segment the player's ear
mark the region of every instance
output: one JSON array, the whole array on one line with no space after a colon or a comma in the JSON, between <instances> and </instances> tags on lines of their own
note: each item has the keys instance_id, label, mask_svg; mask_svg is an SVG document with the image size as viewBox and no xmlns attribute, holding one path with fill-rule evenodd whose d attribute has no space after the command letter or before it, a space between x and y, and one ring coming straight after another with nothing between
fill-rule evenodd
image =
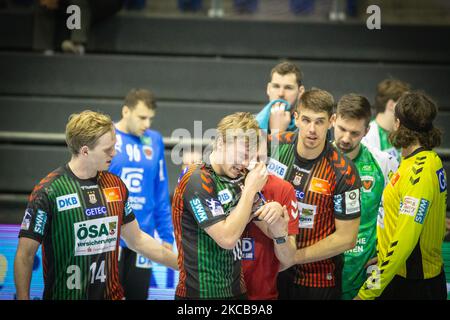
<instances>
[{"instance_id":1,"label":"player's ear","mask_svg":"<svg viewBox=\"0 0 450 320\"><path fill-rule=\"evenodd\" d=\"M86 146L82 146L80 149L80 153L79 154L83 156L87 156L89 152L89 150L88 146L84 145Z\"/></svg>"},{"instance_id":2,"label":"player's ear","mask_svg":"<svg viewBox=\"0 0 450 320\"><path fill-rule=\"evenodd\" d=\"M330 121L329 129L330 129L334 126L336 119L336 115L334 112L330 117L329 121Z\"/></svg>"},{"instance_id":3,"label":"player's ear","mask_svg":"<svg viewBox=\"0 0 450 320\"><path fill-rule=\"evenodd\" d=\"M122 108L122 117L124 118L128 117L129 113L130 115L131 109L126 105L125 104Z\"/></svg>"}]
</instances>

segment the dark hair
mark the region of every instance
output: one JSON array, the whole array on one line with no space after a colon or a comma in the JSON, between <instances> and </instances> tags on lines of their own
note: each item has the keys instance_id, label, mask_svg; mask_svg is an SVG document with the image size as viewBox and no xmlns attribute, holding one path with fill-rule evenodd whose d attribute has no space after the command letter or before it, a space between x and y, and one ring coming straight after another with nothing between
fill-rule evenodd
<instances>
[{"instance_id":1,"label":"dark hair","mask_svg":"<svg viewBox=\"0 0 450 320\"><path fill-rule=\"evenodd\" d=\"M283 76L287 75L288 74L295 74L296 78L297 85L300 86L302 85L302 73L300 69L297 65L293 63L288 61L284 61L276 65L271 71L269 82L271 81L274 73L277 73Z\"/></svg>"},{"instance_id":2,"label":"dark hair","mask_svg":"<svg viewBox=\"0 0 450 320\"><path fill-rule=\"evenodd\" d=\"M335 105L333 96L328 92L324 90L318 89L312 89L304 92L300 98L299 106L298 107L298 112L302 108L308 109L318 113L321 112L327 112L330 117L333 113L334 105Z\"/></svg>"},{"instance_id":3,"label":"dark hair","mask_svg":"<svg viewBox=\"0 0 450 320\"><path fill-rule=\"evenodd\" d=\"M341 117L347 119L358 119L356 120L365 119L366 128L369 124L371 119L371 107L369 101L363 96L351 93L341 97L341 98L337 104L337 109L336 114Z\"/></svg>"},{"instance_id":4,"label":"dark hair","mask_svg":"<svg viewBox=\"0 0 450 320\"><path fill-rule=\"evenodd\" d=\"M410 85L406 83L396 79L386 79L382 81L377 85L377 92L375 98L375 107L377 114L385 112L386 105L389 100L394 100L392 101L397 102L401 95L406 92L410 90Z\"/></svg>"},{"instance_id":5,"label":"dark hair","mask_svg":"<svg viewBox=\"0 0 450 320\"><path fill-rule=\"evenodd\" d=\"M395 108L396 118L400 120L400 125L398 129L390 134L390 139L393 145L398 148L405 148L416 142L427 149L431 149L440 145L442 138L442 131L432 125L438 110L434 101L424 93L416 91L407 93L400 97Z\"/></svg>"},{"instance_id":6,"label":"dark hair","mask_svg":"<svg viewBox=\"0 0 450 320\"><path fill-rule=\"evenodd\" d=\"M124 105L125 105L131 109L134 109L137 105L139 101L142 101L149 109L154 110L156 109L156 102L153 94L151 91L144 89L131 89L127 94L124 101Z\"/></svg>"}]
</instances>

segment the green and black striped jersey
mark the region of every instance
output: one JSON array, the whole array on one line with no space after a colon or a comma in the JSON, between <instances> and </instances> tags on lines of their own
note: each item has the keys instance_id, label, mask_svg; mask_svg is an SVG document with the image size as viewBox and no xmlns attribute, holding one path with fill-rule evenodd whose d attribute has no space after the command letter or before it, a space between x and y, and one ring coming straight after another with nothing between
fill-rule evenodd
<instances>
[{"instance_id":1,"label":"green and black striped jersey","mask_svg":"<svg viewBox=\"0 0 450 320\"><path fill-rule=\"evenodd\" d=\"M123 290L119 282L118 267L118 261L120 233L121 226L134 220L134 214L127 200L128 194L126 187L120 178L108 172L99 172L95 178L83 180L76 177L67 165L52 172L37 185L30 196L27 208L23 219L19 236L34 239L42 244L44 279L44 299L123 299L124 295Z\"/></svg>"}]
</instances>

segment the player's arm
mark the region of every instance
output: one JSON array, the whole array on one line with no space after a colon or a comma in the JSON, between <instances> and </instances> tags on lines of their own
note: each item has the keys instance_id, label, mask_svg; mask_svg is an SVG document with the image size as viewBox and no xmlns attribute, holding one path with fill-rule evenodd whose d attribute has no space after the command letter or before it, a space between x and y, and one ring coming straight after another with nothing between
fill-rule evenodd
<instances>
[{"instance_id":1,"label":"player's arm","mask_svg":"<svg viewBox=\"0 0 450 320\"><path fill-rule=\"evenodd\" d=\"M29 238L21 237L19 240L18 246L14 262L14 281L15 281L17 300L29 300L30 298L29 294L32 271L35 256L40 244L39 242L33 239Z\"/></svg>"},{"instance_id":2,"label":"player's arm","mask_svg":"<svg viewBox=\"0 0 450 320\"><path fill-rule=\"evenodd\" d=\"M356 243L360 220L360 217L350 220L343 220L335 219L335 225L336 229L335 232L318 242L308 247L303 248L296 251L294 260L294 264L304 264L319 261L333 257L355 247Z\"/></svg>"},{"instance_id":3,"label":"player's arm","mask_svg":"<svg viewBox=\"0 0 450 320\"><path fill-rule=\"evenodd\" d=\"M160 152L159 165L159 173L154 182L154 195L156 198L156 211L154 216L155 222L155 227L159 235L163 242L163 246L164 246L172 251L172 245L174 241L172 219L169 192L167 169L166 163L164 157L164 145L161 137L160 136L159 147Z\"/></svg>"},{"instance_id":4,"label":"player's arm","mask_svg":"<svg viewBox=\"0 0 450 320\"><path fill-rule=\"evenodd\" d=\"M151 260L169 267L173 269L178 270L177 259L177 254L168 249L164 247L153 238L149 235L141 230L136 220L132 220L131 222L122 225L121 231L121 235L123 239L131 250L135 251Z\"/></svg>"},{"instance_id":5,"label":"player's arm","mask_svg":"<svg viewBox=\"0 0 450 320\"><path fill-rule=\"evenodd\" d=\"M221 247L229 250L233 249L240 238L249 220L253 204L256 193L262 189L267 180L267 171L265 165L262 163L258 163L256 167L249 172L245 180L245 185L242 191L241 197L237 205L231 213L226 217L215 223L204 228L205 232Z\"/></svg>"}]
</instances>

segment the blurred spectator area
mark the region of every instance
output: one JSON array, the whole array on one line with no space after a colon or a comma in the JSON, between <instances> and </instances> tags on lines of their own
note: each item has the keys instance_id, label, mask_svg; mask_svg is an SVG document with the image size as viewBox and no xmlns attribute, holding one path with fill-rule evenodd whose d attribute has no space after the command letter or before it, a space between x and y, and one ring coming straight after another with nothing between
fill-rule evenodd
<instances>
[{"instance_id":1,"label":"blurred spectator area","mask_svg":"<svg viewBox=\"0 0 450 320\"><path fill-rule=\"evenodd\" d=\"M365 20L367 16L362 0L347 21L329 22L328 12L332 1L316 1L313 10L302 15L290 12L288 0L260 0L258 11L243 14L235 11L233 1L223 1L224 18L208 18L211 1L204 1L205 8L198 12L180 13L175 0L147 0L142 10L123 10L117 15L92 27L84 56L77 56L58 53L48 56L32 52L32 13L29 6L8 0L0 1L0 223L20 223L25 207L26 199L35 184L49 172L69 159L63 134L69 114L89 108L106 112L118 121L123 98L130 88L147 87L153 90L158 100L157 114L153 127L164 135L171 191L175 188L180 166L173 163L170 154L178 139L173 134L175 129L182 129L193 138L200 137L208 129L214 128L223 116L236 111L257 112L266 104L265 90L270 70L280 60L287 58L299 63L304 74L306 88L317 87L330 91L337 101L344 93L355 92L365 95L373 102L376 84L384 78L393 77L409 82L415 89L423 89L437 101L440 108L437 123L444 131L443 145L438 151L444 157L446 169L450 173L450 131L446 129L450 120L450 31L447 1L370 1L370 5L379 3L382 14L382 30L367 30ZM194 129L194 121L201 121L201 128Z\"/></svg>"}]
</instances>

